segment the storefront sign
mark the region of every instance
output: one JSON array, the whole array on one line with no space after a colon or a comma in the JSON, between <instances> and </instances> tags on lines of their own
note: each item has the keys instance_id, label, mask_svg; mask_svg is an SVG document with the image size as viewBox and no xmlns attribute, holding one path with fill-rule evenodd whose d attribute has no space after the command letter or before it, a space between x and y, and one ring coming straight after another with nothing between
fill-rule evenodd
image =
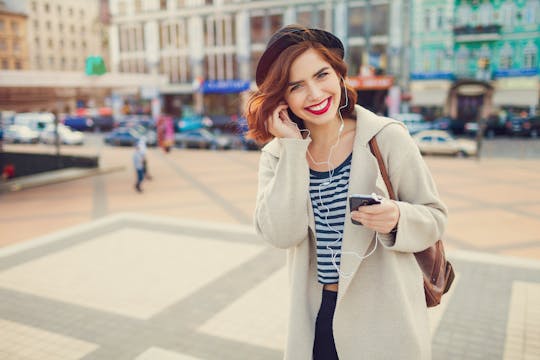
<instances>
[{"instance_id":1,"label":"storefront sign","mask_svg":"<svg viewBox=\"0 0 540 360\"><path fill-rule=\"evenodd\" d=\"M494 76L495 78L516 77L525 77L538 75L538 69L534 68L530 68L532 69L516 69L500 70L494 71Z\"/></svg>"},{"instance_id":2,"label":"storefront sign","mask_svg":"<svg viewBox=\"0 0 540 360\"><path fill-rule=\"evenodd\" d=\"M250 81L240 80L208 80L203 83L201 90L204 93L237 93L245 91L250 88Z\"/></svg>"},{"instance_id":3,"label":"storefront sign","mask_svg":"<svg viewBox=\"0 0 540 360\"><path fill-rule=\"evenodd\" d=\"M411 77L410 75L411 80L434 80L438 79L440 80L444 79L453 80L454 78L454 74L450 72L435 72L433 73L411 73Z\"/></svg>"},{"instance_id":4,"label":"storefront sign","mask_svg":"<svg viewBox=\"0 0 540 360\"><path fill-rule=\"evenodd\" d=\"M389 89L393 84L393 77L389 76L374 76L370 77L351 77L347 80L349 85L358 90L380 90Z\"/></svg>"},{"instance_id":5,"label":"storefront sign","mask_svg":"<svg viewBox=\"0 0 540 360\"><path fill-rule=\"evenodd\" d=\"M538 91L539 85L539 81L537 77L511 77L507 78L501 78L496 81L496 88L499 90L534 90Z\"/></svg>"}]
</instances>

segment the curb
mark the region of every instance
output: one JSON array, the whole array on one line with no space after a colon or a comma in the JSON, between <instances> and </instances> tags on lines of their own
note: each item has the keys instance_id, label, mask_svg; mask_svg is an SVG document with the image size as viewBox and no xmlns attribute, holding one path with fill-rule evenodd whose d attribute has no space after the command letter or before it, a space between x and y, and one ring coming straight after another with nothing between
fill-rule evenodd
<instances>
[{"instance_id":1,"label":"curb","mask_svg":"<svg viewBox=\"0 0 540 360\"><path fill-rule=\"evenodd\" d=\"M112 167L94 168L90 169L84 168L69 168L41 173L33 175L20 177L0 184L0 193L14 192L41 186L69 181L87 177L107 174L112 172L125 170L125 166L110 166Z\"/></svg>"}]
</instances>

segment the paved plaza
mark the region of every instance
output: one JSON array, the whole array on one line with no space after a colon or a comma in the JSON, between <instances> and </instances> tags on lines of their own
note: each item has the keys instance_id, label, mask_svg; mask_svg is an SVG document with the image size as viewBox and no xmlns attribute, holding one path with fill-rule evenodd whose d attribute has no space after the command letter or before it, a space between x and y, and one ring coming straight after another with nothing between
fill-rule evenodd
<instances>
[{"instance_id":1,"label":"paved plaza","mask_svg":"<svg viewBox=\"0 0 540 360\"><path fill-rule=\"evenodd\" d=\"M258 153L178 150L167 155L154 148L149 152L149 166L154 178L144 184L144 194L134 192L130 149L100 148L101 168L115 170L104 174L0 194L0 359L127 359L131 360L280 359L286 334L287 294L287 276L283 251L266 246L254 233L251 223L256 187ZM450 218L445 238L449 256L457 272L456 282L440 306L430 310L434 359L540 359L540 234L540 161L496 158L477 161L473 159L427 158L444 200L450 208Z\"/></svg>"}]
</instances>

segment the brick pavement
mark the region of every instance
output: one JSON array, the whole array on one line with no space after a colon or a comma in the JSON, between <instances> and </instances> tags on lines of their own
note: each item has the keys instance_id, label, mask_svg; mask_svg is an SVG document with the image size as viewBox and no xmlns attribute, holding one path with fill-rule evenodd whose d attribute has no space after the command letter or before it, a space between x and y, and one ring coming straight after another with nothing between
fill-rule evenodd
<instances>
[{"instance_id":1,"label":"brick pavement","mask_svg":"<svg viewBox=\"0 0 540 360\"><path fill-rule=\"evenodd\" d=\"M150 167L155 179L145 184L145 193L137 194L132 190L133 173L125 171L1 195L0 208L1 247L0 252L0 333L10 335L0 336L0 358L15 359L278 359L282 350L287 305L282 294L287 292L283 253L266 247L254 238L250 225L256 188L257 153L235 152L179 151L166 155L156 150L150 150ZM540 237L537 232L540 212L539 160L490 159L479 161L464 159L428 158L428 162L450 211L450 219L445 238L450 255L458 271L456 284L443 305L431 313L435 359L540 359L540 293ZM102 148L102 160L108 166L130 165L130 149ZM191 259L205 253L207 262L194 268ZM182 275L194 272L203 280L195 284ZM212 258L216 253L240 255L220 258Z\"/></svg>"}]
</instances>

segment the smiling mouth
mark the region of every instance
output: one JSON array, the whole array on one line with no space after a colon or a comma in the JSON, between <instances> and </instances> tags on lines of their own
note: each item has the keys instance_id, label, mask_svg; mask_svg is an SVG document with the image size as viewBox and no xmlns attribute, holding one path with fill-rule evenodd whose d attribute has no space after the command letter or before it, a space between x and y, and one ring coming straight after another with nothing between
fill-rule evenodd
<instances>
[{"instance_id":1,"label":"smiling mouth","mask_svg":"<svg viewBox=\"0 0 540 360\"><path fill-rule=\"evenodd\" d=\"M309 107L306 107L305 110L315 115L319 115L323 114L328 111L329 107L330 108L332 97L328 97L328 98L317 104Z\"/></svg>"}]
</instances>

